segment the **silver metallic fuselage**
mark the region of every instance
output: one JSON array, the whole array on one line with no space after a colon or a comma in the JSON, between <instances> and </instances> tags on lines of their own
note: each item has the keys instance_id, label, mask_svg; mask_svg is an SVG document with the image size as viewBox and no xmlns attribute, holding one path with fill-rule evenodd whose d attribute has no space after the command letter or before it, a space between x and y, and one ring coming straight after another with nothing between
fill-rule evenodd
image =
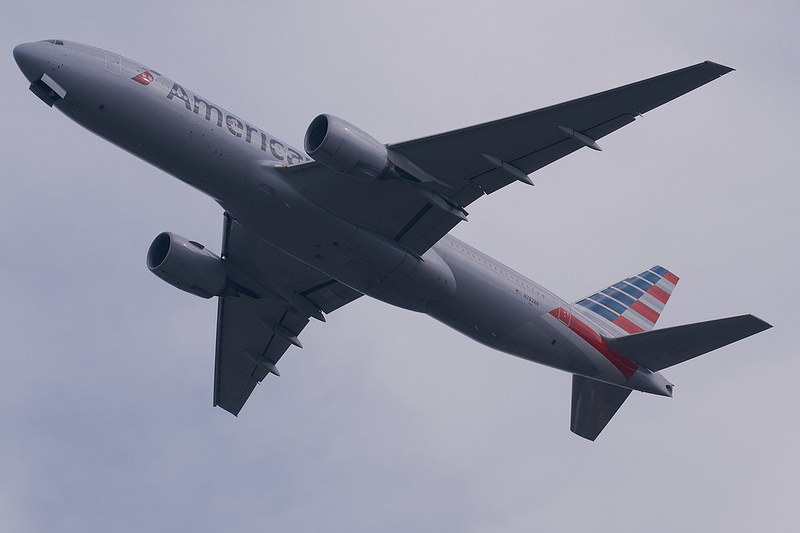
<instances>
[{"instance_id":1,"label":"silver metallic fuselage","mask_svg":"<svg viewBox=\"0 0 800 533\"><path fill-rule=\"evenodd\" d=\"M99 49L75 43L57 46L44 41L17 46L15 57L31 83L47 72L67 93L54 105L71 119L127 151L213 197L232 216L255 235L298 260L360 292L393 305L425 313L484 344L513 355L609 383L663 395L671 394L663 377L640 368L627 377L569 324L574 320L590 325L591 332L599 339L598 327L561 299L529 279L454 238L446 236L420 258L394 242L355 225L324 208L275 168L308 161L307 156L240 118L140 64Z\"/></svg>"}]
</instances>

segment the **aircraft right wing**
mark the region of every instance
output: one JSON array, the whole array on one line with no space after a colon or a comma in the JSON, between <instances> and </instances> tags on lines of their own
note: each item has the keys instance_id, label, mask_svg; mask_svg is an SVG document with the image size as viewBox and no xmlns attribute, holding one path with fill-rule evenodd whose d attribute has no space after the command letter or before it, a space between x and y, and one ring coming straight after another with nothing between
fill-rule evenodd
<instances>
[{"instance_id":1,"label":"aircraft right wing","mask_svg":"<svg viewBox=\"0 0 800 533\"><path fill-rule=\"evenodd\" d=\"M297 337L312 316L324 322L324 315L360 297L361 293L347 287L289 256L256 237L226 213L222 255L228 266L233 285L232 294L220 296L218 306L216 354L214 388L214 404L237 416L257 384L270 373L279 375L276 364L291 345L302 347Z\"/></svg>"},{"instance_id":2,"label":"aircraft right wing","mask_svg":"<svg viewBox=\"0 0 800 533\"><path fill-rule=\"evenodd\" d=\"M583 147L599 149L595 141L631 122L638 116L734 70L708 61L689 67L586 97L495 121L409 141L386 145L394 165L424 179L360 181L315 162L277 168L317 202L358 226L377 233L421 255L467 216L465 207L483 195L491 193L515 181L530 182L527 175Z\"/></svg>"}]
</instances>

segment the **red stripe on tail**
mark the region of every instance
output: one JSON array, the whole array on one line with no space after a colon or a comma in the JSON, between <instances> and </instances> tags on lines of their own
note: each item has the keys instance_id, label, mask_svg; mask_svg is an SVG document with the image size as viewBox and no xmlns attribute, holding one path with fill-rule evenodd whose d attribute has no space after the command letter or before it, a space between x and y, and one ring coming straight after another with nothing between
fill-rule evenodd
<instances>
[{"instance_id":1,"label":"red stripe on tail","mask_svg":"<svg viewBox=\"0 0 800 533\"><path fill-rule=\"evenodd\" d=\"M610 349L600 335L587 325L573 315L570 320L569 329L580 337L605 357L629 380L639 367L636 364ZM556 318L568 315L567 311L560 307L551 311L550 314Z\"/></svg>"},{"instance_id":2,"label":"red stripe on tail","mask_svg":"<svg viewBox=\"0 0 800 533\"><path fill-rule=\"evenodd\" d=\"M670 294L655 285L654 285L646 292L658 300L662 303L666 304L670 296Z\"/></svg>"},{"instance_id":3,"label":"red stripe on tail","mask_svg":"<svg viewBox=\"0 0 800 533\"><path fill-rule=\"evenodd\" d=\"M636 300L629 308L640 314L640 315L654 324L655 324L660 315L655 311L640 301Z\"/></svg>"},{"instance_id":4,"label":"red stripe on tail","mask_svg":"<svg viewBox=\"0 0 800 533\"><path fill-rule=\"evenodd\" d=\"M613 323L614 324L630 334L642 332L644 331L643 329L627 319L620 315Z\"/></svg>"},{"instance_id":5,"label":"red stripe on tail","mask_svg":"<svg viewBox=\"0 0 800 533\"><path fill-rule=\"evenodd\" d=\"M665 279L674 285L678 285L677 284L680 278L669 272L667 274L663 276L664 278Z\"/></svg>"}]
</instances>

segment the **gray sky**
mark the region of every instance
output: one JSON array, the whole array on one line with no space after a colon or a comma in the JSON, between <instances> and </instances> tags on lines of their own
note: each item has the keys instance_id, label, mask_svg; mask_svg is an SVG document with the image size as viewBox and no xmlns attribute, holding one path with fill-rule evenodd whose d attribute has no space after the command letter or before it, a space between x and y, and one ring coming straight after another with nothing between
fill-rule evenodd
<instances>
[{"instance_id":1,"label":"gray sky","mask_svg":"<svg viewBox=\"0 0 800 533\"><path fill-rule=\"evenodd\" d=\"M72 2L43 2L6 4L0 26L3 107L0 282L5 289L0 366L0 529L4 531L410 531L793 531L800 518L796 379L800 370L794 338L798 317L799 171L800 6L795 2L524 2L500 1L474 8L463 2L305 2ZM677 387L674 400L634 393L594 444L569 433L570 375L492 351L425 317L363 298L305 329L302 350L291 349L280 362L282 378L267 377L237 418L211 407L216 304L173 289L148 272L143 261L151 240L163 229L178 232L219 251L222 209L201 194L89 133L34 98L10 53L15 44L48 38L70 39L108 49L144 63L297 147L313 117L324 111L343 117L384 142L396 142L524 112L711 59L738 70L651 113L601 142L604 152L581 151L532 175L536 187L511 186L470 206L470 220L454 233L571 301L658 262L682 277L660 327L751 312L775 325L772 330L664 372Z\"/></svg>"}]
</instances>

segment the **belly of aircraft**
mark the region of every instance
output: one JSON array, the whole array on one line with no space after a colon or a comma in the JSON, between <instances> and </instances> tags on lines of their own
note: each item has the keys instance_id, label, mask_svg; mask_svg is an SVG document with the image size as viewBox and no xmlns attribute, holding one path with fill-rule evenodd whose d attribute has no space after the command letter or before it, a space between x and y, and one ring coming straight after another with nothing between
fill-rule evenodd
<instances>
[{"instance_id":1,"label":"belly of aircraft","mask_svg":"<svg viewBox=\"0 0 800 533\"><path fill-rule=\"evenodd\" d=\"M565 370L587 374L596 374L597 368L591 357L572 343L571 334L568 328L561 328L548 312L559 304L553 295L536 286L531 285L530 280L520 280L516 273L509 274L503 265L495 272L495 264L486 265L483 260L462 249L460 241L446 237L434 248L449 266L454 275L456 286L455 296L446 300L430 303L426 311L428 315L466 335L494 349L532 361Z\"/></svg>"}]
</instances>

